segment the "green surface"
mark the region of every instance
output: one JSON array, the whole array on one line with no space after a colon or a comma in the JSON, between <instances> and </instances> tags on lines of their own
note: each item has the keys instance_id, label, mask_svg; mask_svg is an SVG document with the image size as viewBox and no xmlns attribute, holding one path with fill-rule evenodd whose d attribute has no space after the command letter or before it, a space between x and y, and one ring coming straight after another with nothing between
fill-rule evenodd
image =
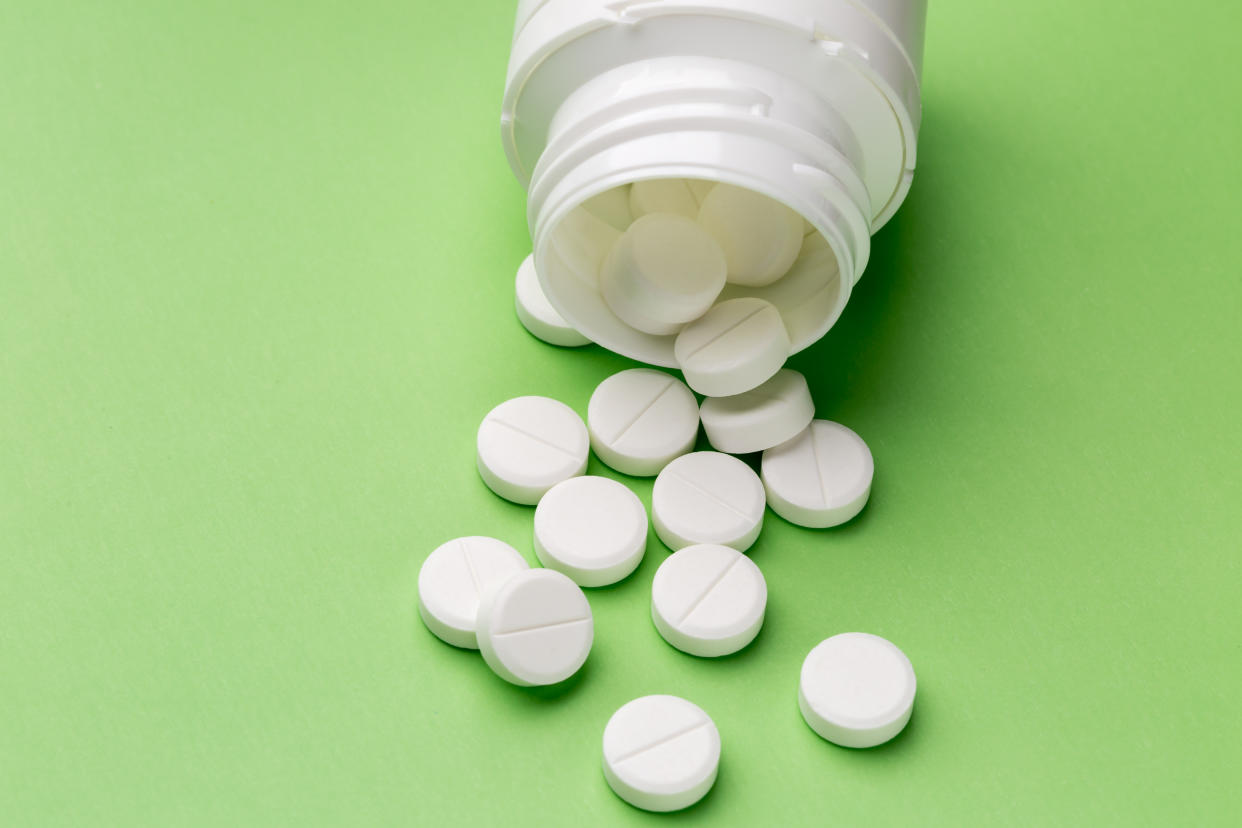
<instances>
[{"instance_id":1,"label":"green surface","mask_svg":"<svg viewBox=\"0 0 1242 828\"><path fill-rule=\"evenodd\" d=\"M517 394L547 393L583 411L593 385L629 363L598 349L559 351L527 337L511 313L511 275L528 250L522 195L503 161L497 125L512 2L45 2L7 3L0 16L0 822L13 825L658 824L610 794L599 771L600 733L612 710L640 693L682 693L712 713L723 735L724 761L714 793L674 821L746 824L1229 824L1242 812L1240 725L1242 375L1238 8L1226 3L932 3L919 172L907 205L875 241L874 259L838 327L792 364L809 374L821 415L852 425L872 445L878 470L872 504L854 524L829 532L799 530L772 516L753 554L771 585L769 621L753 647L720 662L693 659L666 647L648 622L649 581L666 552L655 542L630 581L592 593L597 643L582 677L558 693L514 689L494 677L477 655L440 644L416 620L416 570L434 545L460 534L491 533L530 553L531 511L493 498L473 471L474 428L491 405ZM890 637L910 655L921 681L913 723L895 743L870 752L845 751L821 741L801 722L794 696L802 656L825 635L857 628Z\"/></svg>"}]
</instances>

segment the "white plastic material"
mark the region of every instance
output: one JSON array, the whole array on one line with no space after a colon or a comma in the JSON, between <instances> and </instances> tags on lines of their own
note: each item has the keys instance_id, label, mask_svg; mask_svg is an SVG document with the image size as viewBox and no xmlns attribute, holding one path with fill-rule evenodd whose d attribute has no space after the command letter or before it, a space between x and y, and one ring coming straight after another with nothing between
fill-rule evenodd
<instances>
[{"instance_id":1,"label":"white plastic material","mask_svg":"<svg viewBox=\"0 0 1242 828\"><path fill-rule=\"evenodd\" d=\"M761 451L788 441L805 429L814 417L814 405L806 379L801 373L790 369L782 369L770 379L753 390L729 397L707 397L700 406L700 416L709 441L716 450L733 454L741 454Z\"/></svg>"},{"instance_id":2,"label":"white plastic material","mask_svg":"<svg viewBox=\"0 0 1242 828\"><path fill-rule=\"evenodd\" d=\"M630 188L630 213L636 219L652 213L676 214L692 220L697 218L700 207L698 198L685 179L671 178L669 179L651 179L638 181Z\"/></svg>"},{"instance_id":3,"label":"white plastic material","mask_svg":"<svg viewBox=\"0 0 1242 828\"><path fill-rule=\"evenodd\" d=\"M513 399L499 405L487 415L478 430L476 464L481 477L496 495L520 504L534 505L555 483L585 473L589 452L589 438L585 425L576 413L561 402L546 397L528 396Z\"/></svg>"},{"instance_id":4,"label":"white plastic material","mask_svg":"<svg viewBox=\"0 0 1242 828\"><path fill-rule=\"evenodd\" d=\"M603 262L600 279L600 288L608 307L619 317L638 330L655 334L675 334L685 323L697 319L710 309L726 282L726 256L718 242L692 219L668 213L649 213L634 221L613 247Z\"/></svg>"},{"instance_id":5,"label":"white plastic material","mask_svg":"<svg viewBox=\"0 0 1242 828\"><path fill-rule=\"evenodd\" d=\"M646 362L673 367L671 340L631 328L609 311L590 272L591 256L568 256L566 250L596 249L595 240L580 246L568 238L584 232L581 204L611 190L662 178L729 183L768 196L807 219L834 258L812 304L776 307L799 320L786 319L795 352L815 342L836 321L869 257L869 236L890 217L907 194L915 165L926 0L520 0L501 116L504 147L517 178L528 190L528 218L539 273L552 304L580 332L608 348Z\"/></svg>"},{"instance_id":6,"label":"white plastic material","mask_svg":"<svg viewBox=\"0 0 1242 828\"><path fill-rule=\"evenodd\" d=\"M630 189L627 185L610 189L584 202L583 207L586 211L608 224L618 231L624 232L635 219L630 207Z\"/></svg>"},{"instance_id":7,"label":"white plastic material","mask_svg":"<svg viewBox=\"0 0 1242 828\"><path fill-rule=\"evenodd\" d=\"M534 519L534 549L543 566L562 572L583 587L597 587L614 583L628 576L640 564L645 551L648 528L647 514L640 499L625 486L611 479L595 476L581 476L559 483L547 492L536 507Z\"/></svg>"},{"instance_id":8,"label":"white plastic material","mask_svg":"<svg viewBox=\"0 0 1242 828\"><path fill-rule=\"evenodd\" d=\"M652 476L658 474L670 461L693 450L699 426L698 406L693 394L682 382L664 372L648 369L627 369L606 379L594 391L588 405L588 426L592 448L602 461L615 470L634 476Z\"/></svg>"},{"instance_id":9,"label":"white plastic material","mask_svg":"<svg viewBox=\"0 0 1242 828\"><path fill-rule=\"evenodd\" d=\"M479 649L489 667L501 677L514 684L525 686L547 685L563 681L575 674L588 657L593 640L593 619L589 604L581 589L562 573L549 569L529 569L485 590L478 609L477 630Z\"/></svg>"},{"instance_id":10,"label":"white plastic material","mask_svg":"<svg viewBox=\"0 0 1242 828\"><path fill-rule=\"evenodd\" d=\"M490 586L528 568L527 562L512 546L490 537L473 536L454 539L435 549L423 563L418 576L418 607L421 618L430 631L450 645L468 649L478 649L476 633L477 613L481 593Z\"/></svg>"},{"instance_id":11,"label":"white plastic material","mask_svg":"<svg viewBox=\"0 0 1242 828\"><path fill-rule=\"evenodd\" d=\"M874 462L869 449L856 433L842 425L824 420L813 420L808 428L792 440L765 451L761 461L761 474L769 505L776 513L790 522L804 527L823 528L842 524L857 515L868 502L874 471Z\"/></svg>"},{"instance_id":12,"label":"white plastic material","mask_svg":"<svg viewBox=\"0 0 1242 828\"><path fill-rule=\"evenodd\" d=\"M755 542L762 527L765 501L762 483L750 467L735 457L717 452L694 452L672 461L657 477L652 490L652 523L659 538L673 551L695 544L720 544L744 552Z\"/></svg>"},{"instance_id":13,"label":"white plastic material","mask_svg":"<svg viewBox=\"0 0 1242 828\"><path fill-rule=\"evenodd\" d=\"M520 322L531 334L547 343L564 347L576 347L589 344L590 340L572 328L548 302L534 268L534 259L532 254L524 260L518 269L515 282L515 309Z\"/></svg>"},{"instance_id":14,"label":"white plastic material","mask_svg":"<svg viewBox=\"0 0 1242 828\"><path fill-rule=\"evenodd\" d=\"M774 284L760 288L749 288L727 284L718 301L748 297L752 297L769 302L778 310L792 344L791 351L797 351L800 343L816 331L825 305L837 294L841 277L837 260L823 237L817 232L804 237L799 256L788 273Z\"/></svg>"},{"instance_id":15,"label":"white plastic material","mask_svg":"<svg viewBox=\"0 0 1242 828\"><path fill-rule=\"evenodd\" d=\"M598 292L599 273L602 263L623 232L607 221L586 209L585 205L565 219L564 232L559 234L546 256L547 266L573 279L586 289ZM547 281L540 274L540 280L546 291ZM539 257L536 255L536 272L539 273ZM560 312L558 303L552 303Z\"/></svg>"},{"instance_id":16,"label":"white plastic material","mask_svg":"<svg viewBox=\"0 0 1242 828\"><path fill-rule=\"evenodd\" d=\"M751 287L762 287L772 284L786 274L799 254L805 231L802 216L781 203L751 190L726 184L715 187L705 199L698 214L698 222L721 245L727 261L728 281L734 284Z\"/></svg>"},{"instance_id":17,"label":"white plastic material","mask_svg":"<svg viewBox=\"0 0 1242 828\"><path fill-rule=\"evenodd\" d=\"M820 643L808 654L801 671L799 687L799 706L808 725L822 737L841 746L855 748L872 747L889 741L904 729L911 715L916 692L916 677L910 661L900 649L884 638L866 633L853 632L836 635Z\"/></svg>"},{"instance_id":18,"label":"white plastic material","mask_svg":"<svg viewBox=\"0 0 1242 828\"><path fill-rule=\"evenodd\" d=\"M695 198L697 203L701 206L706 197L716 186L716 182L702 179L684 179Z\"/></svg>"},{"instance_id":19,"label":"white plastic material","mask_svg":"<svg viewBox=\"0 0 1242 828\"><path fill-rule=\"evenodd\" d=\"M779 312L772 304L757 298L737 298L717 304L703 316L684 327L676 338L675 355L687 382L696 391L707 396L730 396L754 389L774 375L783 365L790 351L790 341Z\"/></svg>"},{"instance_id":20,"label":"white plastic material","mask_svg":"<svg viewBox=\"0 0 1242 828\"><path fill-rule=\"evenodd\" d=\"M721 740L714 722L701 708L682 698L666 695L654 695L635 699L617 710L606 725L603 737L603 768L606 781L618 796L638 808L658 812L673 811L688 807L701 799L710 790L716 779L721 749Z\"/></svg>"},{"instance_id":21,"label":"white plastic material","mask_svg":"<svg viewBox=\"0 0 1242 828\"><path fill-rule=\"evenodd\" d=\"M704 544L685 547L667 558L657 570L652 587L652 617L657 630L668 643L684 652L701 657L716 657L730 654L743 648L755 638L763 623L767 598L766 582L758 567L744 554L726 546Z\"/></svg>"}]
</instances>

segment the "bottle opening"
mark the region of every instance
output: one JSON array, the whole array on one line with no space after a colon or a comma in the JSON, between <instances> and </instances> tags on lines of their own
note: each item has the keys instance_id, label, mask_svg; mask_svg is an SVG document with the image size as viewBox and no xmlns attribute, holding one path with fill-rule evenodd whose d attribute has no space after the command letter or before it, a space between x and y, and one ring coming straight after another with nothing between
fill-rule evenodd
<instances>
[{"instance_id":1,"label":"bottle opening","mask_svg":"<svg viewBox=\"0 0 1242 828\"><path fill-rule=\"evenodd\" d=\"M744 297L756 297L774 305L786 327L794 353L821 339L843 309L853 280L841 278L840 239L834 238L831 225L821 229L793 208L757 190L703 178L656 177L613 186L590 195L553 216L536 241L536 262L546 295L561 314L583 334L607 348L645 362L676 368L672 345L684 317L668 316L668 300L654 300L655 320L646 325L642 310L619 305L611 281L619 268L633 268L629 248L635 235L652 236L651 225L664 221L663 236L683 227L685 248L698 248L702 243L697 234L714 239L728 260L728 278L712 304ZM671 284L653 286L655 296L667 296L660 288L677 291L691 274L678 274L676 280L658 267L650 267L654 279L667 279ZM696 261L680 249L669 252L679 263Z\"/></svg>"}]
</instances>

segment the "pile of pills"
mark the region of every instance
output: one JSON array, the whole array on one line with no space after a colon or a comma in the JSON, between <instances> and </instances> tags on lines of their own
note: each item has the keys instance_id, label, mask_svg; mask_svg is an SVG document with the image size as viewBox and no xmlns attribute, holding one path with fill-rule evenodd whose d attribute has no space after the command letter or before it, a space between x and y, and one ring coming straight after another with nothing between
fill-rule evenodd
<instances>
[{"instance_id":1,"label":"pile of pills","mask_svg":"<svg viewBox=\"0 0 1242 828\"><path fill-rule=\"evenodd\" d=\"M766 196L741 187L693 179L655 179L618 187L592 198L563 218L563 230L551 239L551 254L582 282L598 290L605 312L635 331L671 339L673 357L691 389L708 397L727 397L751 391L777 373L790 354L795 340L805 341L804 308L817 306L817 299L830 287L837 260L826 240L794 210ZM583 344L581 336L559 316L539 288L531 259L519 270L516 297L519 316L534 335L556 345Z\"/></svg>"},{"instance_id":2,"label":"pile of pills","mask_svg":"<svg viewBox=\"0 0 1242 828\"><path fill-rule=\"evenodd\" d=\"M660 370L628 369L608 378L590 396L585 423L571 407L548 397L526 396L503 402L487 414L478 428L476 462L480 478L497 496L533 507L533 549L542 568L532 568L512 546L490 537L463 537L434 549L419 572L418 609L428 629L450 645L477 649L497 676L522 686L555 684L572 677L587 660L594 638L594 618L584 589L614 584L632 575L644 557L649 525L672 553L658 567L651 585L651 619L665 642L691 656L714 658L737 652L755 640L764 622L769 587L759 567L745 554L762 531L766 507L793 524L815 528L839 525L856 516L869 498L874 463L865 442L845 426L817 418L806 378L783 367L791 346L779 313L768 302L752 297L718 300L727 283L760 287L782 279L803 248L804 221L792 210L748 190L686 179L641 182L601 196L585 206L619 233L597 276L613 313L640 331L676 336L675 353L686 382ZM712 718L694 703L674 696L652 695L633 700L615 712L603 732L603 775L617 796L641 809L667 811L688 807L708 793L716 778L722 739ZM808 726L831 743L858 748L882 744L898 734L911 716L916 684L911 663L895 645L875 635L851 632L831 636L812 649L802 666L797 701ZM518 270L515 293L518 318L532 334L556 346L587 343L548 303L529 257ZM604 464L628 476L655 477L650 515L630 488L610 478L584 475L591 450ZM733 455L762 452L759 473ZM714 451L693 451L701 425Z\"/></svg>"}]
</instances>

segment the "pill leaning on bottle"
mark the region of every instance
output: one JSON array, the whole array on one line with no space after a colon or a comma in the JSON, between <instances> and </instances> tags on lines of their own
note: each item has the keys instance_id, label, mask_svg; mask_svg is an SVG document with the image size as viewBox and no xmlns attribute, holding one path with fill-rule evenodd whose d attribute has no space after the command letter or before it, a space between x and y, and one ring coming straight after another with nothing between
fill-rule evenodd
<instances>
[{"instance_id":1,"label":"pill leaning on bottle","mask_svg":"<svg viewBox=\"0 0 1242 828\"><path fill-rule=\"evenodd\" d=\"M674 459L692 450L697 437L699 422L698 405L692 392L678 379L664 372L650 369L628 369L608 377L594 391L588 404L587 422L591 445L598 457L608 466L622 473L635 476L654 476Z\"/></svg>"},{"instance_id":2,"label":"pill leaning on bottle","mask_svg":"<svg viewBox=\"0 0 1242 828\"><path fill-rule=\"evenodd\" d=\"M721 183L706 195L698 215L698 221L723 247L728 263L728 281L734 284L753 287L769 285L784 276L798 256L807 225L796 211L764 195L747 189Z\"/></svg>"},{"instance_id":3,"label":"pill leaning on bottle","mask_svg":"<svg viewBox=\"0 0 1242 828\"><path fill-rule=\"evenodd\" d=\"M673 335L686 323L698 318L709 310L725 285L726 269L724 254L717 242L690 218L666 213L651 213L636 220L618 240L604 260L600 277L600 288L605 301L616 316L635 329L655 335Z\"/></svg>"},{"instance_id":4,"label":"pill leaning on bottle","mask_svg":"<svg viewBox=\"0 0 1242 828\"><path fill-rule=\"evenodd\" d=\"M699 393L708 396L730 396L752 390L773 376L784 364L790 353L791 343L779 310L769 302L755 297L742 297L719 302L701 317L682 328L674 343L674 355L690 387Z\"/></svg>"},{"instance_id":5,"label":"pill leaning on bottle","mask_svg":"<svg viewBox=\"0 0 1242 828\"><path fill-rule=\"evenodd\" d=\"M497 406L486 416L478 429L476 443L476 463L481 478L494 493L516 503L533 505L555 484L585 472L589 453L589 439L585 424L573 410L559 401L539 396L513 398Z\"/></svg>"},{"instance_id":6,"label":"pill leaning on bottle","mask_svg":"<svg viewBox=\"0 0 1242 828\"><path fill-rule=\"evenodd\" d=\"M643 559L648 531L647 514L640 499L625 486L611 479L595 476L581 476L568 479L552 487L538 503L534 517L534 549L543 566L564 573L580 586L597 587L612 584L630 575Z\"/></svg>"},{"instance_id":7,"label":"pill leaning on bottle","mask_svg":"<svg viewBox=\"0 0 1242 828\"><path fill-rule=\"evenodd\" d=\"M477 633L479 648L486 662L497 675L514 684L525 686L549 685L564 681L576 673L587 660L593 640L593 618L589 604L581 589L562 573L548 569L529 569L485 590L478 609Z\"/></svg>"},{"instance_id":8,"label":"pill leaning on bottle","mask_svg":"<svg viewBox=\"0 0 1242 828\"><path fill-rule=\"evenodd\" d=\"M471 536L451 540L436 548L423 563L418 576L418 610L424 623L437 637L454 646L469 649L478 649L476 633L477 612L482 590L528 568L527 562L512 546L491 537Z\"/></svg>"},{"instance_id":9,"label":"pill leaning on bottle","mask_svg":"<svg viewBox=\"0 0 1242 828\"><path fill-rule=\"evenodd\" d=\"M706 657L718 657L733 653L748 645L757 635L763 623L767 599L766 581L757 565L744 554L726 546L704 544L685 547L669 556L657 570L652 587L652 619L659 633L672 646L691 655Z\"/></svg>"},{"instance_id":10,"label":"pill leaning on bottle","mask_svg":"<svg viewBox=\"0 0 1242 828\"><path fill-rule=\"evenodd\" d=\"M652 523L659 538L673 551L695 544L721 544L743 552L755 542L762 527L765 503L763 487L759 478L749 466L731 455L715 452L694 452L673 460L657 477L652 490Z\"/></svg>"},{"instance_id":11,"label":"pill leaning on bottle","mask_svg":"<svg viewBox=\"0 0 1242 828\"><path fill-rule=\"evenodd\" d=\"M603 770L606 781L618 796L635 807L650 811L661 812L680 810L696 803L706 795L716 780L721 750L720 734L710 716L695 704L679 697L667 695L652 695L635 699L619 708L608 721L603 734Z\"/></svg>"},{"instance_id":12,"label":"pill leaning on bottle","mask_svg":"<svg viewBox=\"0 0 1242 828\"><path fill-rule=\"evenodd\" d=\"M850 632L833 636L817 645L806 657L801 670L799 686L799 707L808 725L825 739L844 747L867 748L889 741L904 729L911 715L916 691L916 677L910 661L900 649L884 638L866 633Z\"/></svg>"}]
</instances>

